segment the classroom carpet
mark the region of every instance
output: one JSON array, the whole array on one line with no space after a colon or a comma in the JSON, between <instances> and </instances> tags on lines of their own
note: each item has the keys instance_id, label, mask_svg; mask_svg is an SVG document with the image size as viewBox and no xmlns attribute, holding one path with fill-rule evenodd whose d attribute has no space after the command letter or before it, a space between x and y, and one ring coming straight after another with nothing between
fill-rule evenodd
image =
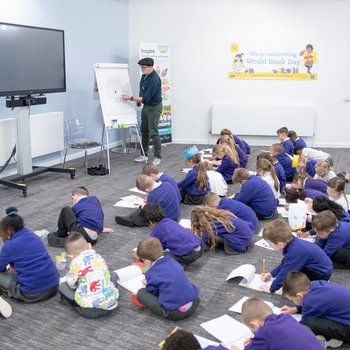
<instances>
[{"instance_id":1,"label":"classroom carpet","mask_svg":"<svg viewBox=\"0 0 350 350\"><path fill-rule=\"evenodd\" d=\"M14 314L8 319L0 318L0 349L12 350L47 349L83 349L150 350L157 349L160 341L177 326L209 339L216 340L202 328L199 324L226 314L240 321L240 315L227 310L243 296L256 296L272 302L277 306L291 305L284 297L255 291L238 286L238 281L225 282L225 279L232 270L245 263L253 264L260 274L262 259L266 259L268 271L280 262L281 257L279 253L252 245L246 254L235 256L228 256L221 250L207 252L196 262L186 268L186 272L193 283L200 287L202 301L194 315L187 319L178 322L168 321L156 316L145 310L138 310L130 300L131 293L118 286L120 295L118 308L111 316L99 319L85 319L71 308L60 303L59 295L45 302L34 304L25 304L9 299ZM129 189L135 186L135 181L141 170L143 164L134 163L135 154L123 154L111 153L111 174L107 176L90 176L86 174L82 158L71 161L67 165L76 167L76 176L73 180L66 174L46 174L28 180L28 198L23 197L21 191L0 186L0 217L4 217L5 207L16 205L28 228L33 231L43 229L50 231L56 230L58 214L63 206L70 204L71 191L74 186L86 186L92 195L96 195L101 201L105 215L105 226L114 228L114 232L109 234L101 234L95 249L103 256L111 270L118 269L130 265L132 261L132 249L136 247L139 241L149 236L150 231L147 227L141 228L133 228L117 225L114 220L115 215L127 215L132 209L118 208L113 206L121 197L133 194ZM180 169L186 166L183 152L187 145L169 145L162 148L162 162L160 168L179 181L185 176ZM335 171L350 170L350 160L347 149L324 149L333 156ZM350 287L349 270L335 270L330 281ZM253 170L258 152L265 147L253 147L247 168ZM189 219L191 206L181 205L182 218ZM89 166L96 166L100 164L98 155L90 155ZM62 249L48 247L48 251L53 258L61 253ZM260 239L257 234L267 222L260 222L254 238L254 242ZM237 192L239 188L229 185L229 194ZM348 344L338 349L350 349ZM204 145L199 148L208 147Z\"/></svg>"}]
</instances>

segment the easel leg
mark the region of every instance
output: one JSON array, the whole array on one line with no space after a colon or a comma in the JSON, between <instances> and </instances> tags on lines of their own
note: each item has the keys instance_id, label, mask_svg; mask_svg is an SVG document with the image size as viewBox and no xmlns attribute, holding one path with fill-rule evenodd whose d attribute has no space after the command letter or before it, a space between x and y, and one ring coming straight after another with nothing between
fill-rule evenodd
<instances>
[{"instance_id":1,"label":"easel leg","mask_svg":"<svg viewBox=\"0 0 350 350\"><path fill-rule=\"evenodd\" d=\"M141 139L139 134L138 127L136 124L136 128L137 138L140 144L141 150L141 152L145 160L146 165L147 163L147 162L144 150L143 148Z\"/></svg>"},{"instance_id":2,"label":"easel leg","mask_svg":"<svg viewBox=\"0 0 350 350\"><path fill-rule=\"evenodd\" d=\"M110 161L109 146L108 130L109 129L105 128L106 140L106 146L107 158L107 162L109 173L110 175L111 173Z\"/></svg>"}]
</instances>

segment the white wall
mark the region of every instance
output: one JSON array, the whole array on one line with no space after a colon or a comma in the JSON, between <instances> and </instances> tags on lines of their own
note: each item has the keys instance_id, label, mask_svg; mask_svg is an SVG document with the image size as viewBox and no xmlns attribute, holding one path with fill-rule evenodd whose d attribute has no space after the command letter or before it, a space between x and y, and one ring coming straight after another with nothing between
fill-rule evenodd
<instances>
[{"instance_id":1,"label":"white wall","mask_svg":"<svg viewBox=\"0 0 350 350\"><path fill-rule=\"evenodd\" d=\"M129 0L129 60L134 91L137 91L139 75L137 64L139 42L153 42L168 43L172 45L172 105L174 141L180 143L208 143L208 121L213 103L301 105L314 105L317 112L315 146L334 147L350 147L350 102L344 102L344 96L350 95L350 1L344 0L207 0ZM229 44L233 41L312 42L317 49L319 62L319 81L234 80L227 78L227 68ZM266 140L259 138L252 138L251 144L266 144ZM280 125L285 126L282 119Z\"/></svg>"}]
</instances>

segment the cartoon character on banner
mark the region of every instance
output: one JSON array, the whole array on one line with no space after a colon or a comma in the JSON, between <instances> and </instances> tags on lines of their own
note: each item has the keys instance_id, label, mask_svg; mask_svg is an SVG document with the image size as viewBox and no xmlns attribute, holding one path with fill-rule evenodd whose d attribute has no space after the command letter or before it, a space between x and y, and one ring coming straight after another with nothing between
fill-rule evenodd
<instances>
[{"instance_id":1,"label":"cartoon character on banner","mask_svg":"<svg viewBox=\"0 0 350 350\"><path fill-rule=\"evenodd\" d=\"M240 73L244 67L244 61L243 59L244 53L239 53L235 55L233 59L233 69L236 73Z\"/></svg>"}]
</instances>

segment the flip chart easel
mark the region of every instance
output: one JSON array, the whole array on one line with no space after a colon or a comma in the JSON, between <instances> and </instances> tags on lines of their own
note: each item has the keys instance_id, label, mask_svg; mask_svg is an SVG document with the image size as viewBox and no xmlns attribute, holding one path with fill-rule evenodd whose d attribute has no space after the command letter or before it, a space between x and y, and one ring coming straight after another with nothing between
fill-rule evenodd
<instances>
[{"instance_id":1,"label":"flip chart easel","mask_svg":"<svg viewBox=\"0 0 350 350\"><path fill-rule=\"evenodd\" d=\"M94 66L95 71L96 85L101 104L102 111L104 122L104 132L106 136L106 141L108 168L111 173L110 162L108 131L116 129L123 129L133 127L135 127L138 141L140 143L143 156L144 152L137 126L137 117L134 103L130 101L125 101L121 98L123 94L132 95L131 87L128 69L128 64L98 63ZM125 131L122 136L125 138Z\"/></svg>"}]
</instances>

